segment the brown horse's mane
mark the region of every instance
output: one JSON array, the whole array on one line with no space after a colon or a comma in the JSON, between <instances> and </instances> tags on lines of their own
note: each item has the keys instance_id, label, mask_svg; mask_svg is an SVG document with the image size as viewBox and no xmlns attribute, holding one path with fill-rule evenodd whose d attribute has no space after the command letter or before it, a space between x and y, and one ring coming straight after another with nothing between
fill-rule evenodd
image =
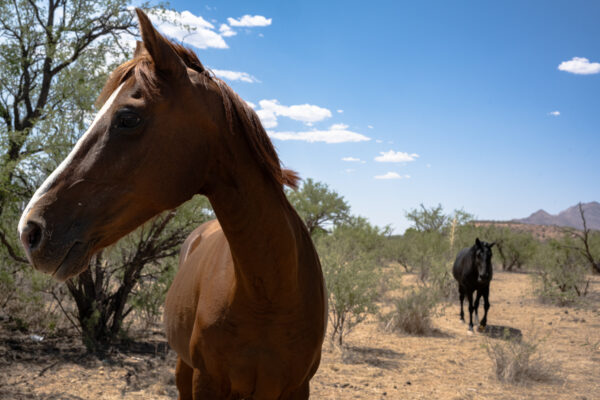
<instances>
[{"instance_id":1,"label":"brown horse's mane","mask_svg":"<svg viewBox=\"0 0 600 400\"><path fill-rule=\"evenodd\" d=\"M197 71L207 84L211 80L216 83L221 92L226 116L230 131L233 132L234 122L238 121L255 158L273 180L281 186L286 185L296 190L300 178L295 171L282 168L279 157L256 112L229 87L225 82L218 78L208 69L204 67L194 52L181 45L168 41L172 48L188 68ZM124 81L133 75L139 84L144 97L151 98L159 95L162 78L156 72L152 58L147 51L137 51L133 59L126 62L117 67L110 75L97 101L98 105L103 104L107 99Z\"/></svg>"}]
</instances>

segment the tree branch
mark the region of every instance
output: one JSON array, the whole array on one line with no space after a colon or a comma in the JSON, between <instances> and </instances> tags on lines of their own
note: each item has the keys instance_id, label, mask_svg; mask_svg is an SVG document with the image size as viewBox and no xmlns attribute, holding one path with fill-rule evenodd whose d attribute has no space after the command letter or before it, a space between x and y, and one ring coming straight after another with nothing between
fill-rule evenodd
<instances>
[{"instance_id":1,"label":"tree branch","mask_svg":"<svg viewBox=\"0 0 600 400\"><path fill-rule=\"evenodd\" d=\"M81 334L81 330L79 326L74 322L69 314L64 308L61 301L57 295L55 293L52 289L51 293L53 297L57 302L59 307L63 313L72 325L78 332L80 334Z\"/></svg>"},{"instance_id":2,"label":"tree branch","mask_svg":"<svg viewBox=\"0 0 600 400\"><path fill-rule=\"evenodd\" d=\"M0 231L0 241L4 246L7 250L11 258L13 258L15 261L27 264L30 262L26 259L17 255L10 243L8 242L4 233L4 232Z\"/></svg>"}]
</instances>

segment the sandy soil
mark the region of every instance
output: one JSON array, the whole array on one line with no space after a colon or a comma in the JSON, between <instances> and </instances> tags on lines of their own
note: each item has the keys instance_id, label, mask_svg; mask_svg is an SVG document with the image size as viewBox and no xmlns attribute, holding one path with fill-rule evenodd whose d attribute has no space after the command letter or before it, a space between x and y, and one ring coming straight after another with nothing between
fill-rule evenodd
<instances>
[{"instance_id":1,"label":"sandy soil","mask_svg":"<svg viewBox=\"0 0 600 400\"><path fill-rule=\"evenodd\" d=\"M362 322L346 339L346 348L340 349L326 342L321 366L312 382L312 399L600 399L600 277L592 277L589 299L581 306L564 308L541 304L532 296L530 279L527 274L495 273L491 289L491 307L488 323L494 327L489 333L468 334L466 326L458 320L458 304L446 307L434 321L437 332L432 336L416 337L384 332L375 318ZM0 326L0 399L108 399L177 399L173 376L175 356L165 345L164 338L158 333L149 339L120 349L101 359L87 355L76 338L50 338L37 343L27 335L8 331ZM499 382L494 373L493 363L485 349L485 345L503 340L495 336L506 327L515 335L538 342L541 354L553 366L554 376L550 381L528 383L516 386Z\"/></svg>"}]
</instances>

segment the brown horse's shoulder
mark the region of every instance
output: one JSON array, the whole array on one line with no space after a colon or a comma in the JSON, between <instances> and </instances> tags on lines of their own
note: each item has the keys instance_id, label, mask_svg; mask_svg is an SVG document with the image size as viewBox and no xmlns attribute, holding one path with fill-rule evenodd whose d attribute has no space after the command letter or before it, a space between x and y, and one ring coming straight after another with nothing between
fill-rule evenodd
<instances>
[{"instance_id":1,"label":"brown horse's shoulder","mask_svg":"<svg viewBox=\"0 0 600 400\"><path fill-rule=\"evenodd\" d=\"M180 264L183 264L200 244L204 239L215 234L219 235L219 234L223 235L221 227L218 220L214 219L206 222L197 227L186 239L183 244L180 253Z\"/></svg>"}]
</instances>

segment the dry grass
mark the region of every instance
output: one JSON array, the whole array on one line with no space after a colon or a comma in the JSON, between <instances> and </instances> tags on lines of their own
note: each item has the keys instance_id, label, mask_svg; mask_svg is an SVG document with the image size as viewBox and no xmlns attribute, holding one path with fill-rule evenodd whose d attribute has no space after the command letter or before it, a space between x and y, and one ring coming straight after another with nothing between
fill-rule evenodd
<instances>
[{"instance_id":1,"label":"dry grass","mask_svg":"<svg viewBox=\"0 0 600 400\"><path fill-rule=\"evenodd\" d=\"M428 336L416 336L384 331L378 318L368 318L345 338L346 346L341 349L326 340L321 365L311 383L311 399L326 400L369 399L416 399L572 400L597 399L600 387L600 276L592 276L587 305L563 308L539 303L532 292L529 275L498 272L494 275L490 295L491 307L486 331L469 334L466 325L460 322L458 301L436 312L431 319L433 328L440 333ZM81 345L65 343L65 338L56 338L54 344L48 342L32 343L28 336L6 332L4 338L0 328L0 399L13 400L65 400L125 400L142 399L165 400L177 398L173 380L175 357L172 351L138 351L134 349L115 355L108 361L87 358ZM560 365L560 374L549 380L528 380L522 384L505 384L496 377L496 365L483 346L487 343L508 346L502 335L507 331L516 339L522 332L522 339L538 345L532 361L539 355L551 365ZM398 298L407 294L397 290L385 298ZM408 275L402 281L413 283L416 277ZM534 341L536 330L544 340ZM153 340L164 342L164 337L157 337Z\"/></svg>"},{"instance_id":2,"label":"dry grass","mask_svg":"<svg viewBox=\"0 0 600 400\"><path fill-rule=\"evenodd\" d=\"M600 337L600 287L600 276L591 276L589 305L565 308L539 303L531 288L529 275L521 273L507 273L499 271L495 274L491 286L488 326L484 332L469 333L468 326L459 320L459 305L457 301L437 311L432 318L433 335L417 336L383 330L379 320L371 318L360 324L346 339L347 347L342 351L326 342L321 366L311 384L311 398L329 400L362 399L437 399L556 400L589 400L598 398L596 393L600 393L600 354L595 350ZM507 345L504 338L508 335L513 340L527 340L538 344L536 354L549 365L560 365L560 372L549 380L528 380L522 384L506 384L496 377L496 366L484 347L488 343ZM406 273L403 277L404 284L416 284L416 276ZM398 290L385 298L399 299L408 293ZM534 340L538 333L544 340Z\"/></svg>"},{"instance_id":3,"label":"dry grass","mask_svg":"<svg viewBox=\"0 0 600 400\"><path fill-rule=\"evenodd\" d=\"M437 303L433 295L426 288L421 288L411 292L403 297L394 301L395 310L384 317L385 329L388 331L396 332L400 331L408 334L417 335L427 335L433 332L432 318Z\"/></svg>"},{"instance_id":4,"label":"dry grass","mask_svg":"<svg viewBox=\"0 0 600 400\"><path fill-rule=\"evenodd\" d=\"M503 341L488 341L485 346L486 350L494 365L496 378L505 383L516 384L524 384L530 382L556 382L560 380L559 371L559 365L546 359L544 355L539 350L541 341L535 336L528 341L511 340Z\"/></svg>"}]
</instances>

